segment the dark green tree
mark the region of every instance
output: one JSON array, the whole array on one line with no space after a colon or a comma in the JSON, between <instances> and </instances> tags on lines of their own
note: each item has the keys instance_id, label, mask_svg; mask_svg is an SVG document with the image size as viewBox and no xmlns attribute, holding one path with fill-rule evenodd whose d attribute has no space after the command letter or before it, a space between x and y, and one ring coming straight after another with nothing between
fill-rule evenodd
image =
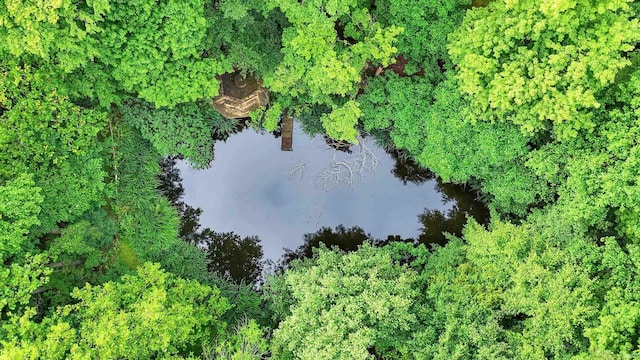
<instances>
[{"instance_id":1,"label":"dark green tree","mask_svg":"<svg viewBox=\"0 0 640 360\"><path fill-rule=\"evenodd\" d=\"M419 73L431 82L436 83L444 78L444 72L452 67L447 51L447 36L455 30L461 23L466 10L471 5L471 0L449 0L445 1L425 0L408 2L395 0L376 1L374 15L383 23L401 27L405 30L398 35L397 48L402 57L408 60L402 70L409 75Z\"/></svg>"},{"instance_id":2,"label":"dark green tree","mask_svg":"<svg viewBox=\"0 0 640 360\"><path fill-rule=\"evenodd\" d=\"M170 109L164 108L154 108L150 103L130 101L120 109L123 119L141 131L143 138L151 142L161 156L180 155L186 159L194 168L206 168L214 158L213 148L215 139L224 139L234 130L238 121L234 119L226 119L207 103L203 102L182 104Z\"/></svg>"},{"instance_id":3,"label":"dark green tree","mask_svg":"<svg viewBox=\"0 0 640 360\"><path fill-rule=\"evenodd\" d=\"M385 131L397 148L408 151L420 165L430 169L444 181L458 183L470 182L482 190L494 207L505 213L524 214L530 204L553 200L553 194L524 164L530 148L526 137L512 124L471 123L465 120L464 113L469 105L461 96L452 79L447 79L434 88L426 79L418 77L400 77L395 74L386 74L372 80L359 101L364 112L363 123L365 131Z\"/></svg>"}]
</instances>

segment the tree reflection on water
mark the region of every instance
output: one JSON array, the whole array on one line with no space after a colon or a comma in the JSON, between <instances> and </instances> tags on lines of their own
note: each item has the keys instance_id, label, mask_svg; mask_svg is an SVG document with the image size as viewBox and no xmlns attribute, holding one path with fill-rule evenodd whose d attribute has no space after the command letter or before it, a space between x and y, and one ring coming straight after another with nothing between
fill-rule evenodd
<instances>
[{"instance_id":1,"label":"tree reflection on water","mask_svg":"<svg viewBox=\"0 0 640 360\"><path fill-rule=\"evenodd\" d=\"M490 217L489 210L479 198L478 192L468 188L463 184L457 184L443 183L438 177L436 186L442 197L443 204L454 202L453 206L448 210L444 211L425 208L422 214L417 215L420 226L420 233L416 239L410 238L404 238L399 235L388 235L386 239L376 239L359 226L348 228L341 224L333 228L323 227L314 233L304 234L304 243L295 250L286 249L284 254L277 264L273 265L273 271L277 273L282 272L293 260L313 257L313 248L317 248L322 244L329 248L337 248L346 252L354 251L367 240L378 246L382 246L394 241L411 242L417 244L423 244L430 248L436 245L443 246L449 241L448 234L460 237L468 217L473 217L479 224L488 224ZM422 167L401 151L393 150L387 152L396 160L392 174L405 184L412 183L418 185L434 178L434 174L427 169Z\"/></svg>"},{"instance_id":2,"label":"tree reflection on water","mask_svg":"<svg viewBox=\"0 0 640 360\"><path fill-rule=\"evenodd\" d=\"M159 177L160 183L157 189L162 192L176 209L181 219L180 228L180 236L185 242L196 245L205 253L209 271L223 277L228 278L236 283L254 283L258 282L262 273L263 265L262 259L263 253L258 236L242 237L232 232L220 233L208 228L201 230L199 220L202 210L191 206L182 201L184 189L181 183L182 179L176 166L176 157L167 157L160 164L163 172Z\"/></svg>"},{"instance_id":3,"label":"tree reflection on water","mask_svg":"<svg viewBox=\"0 0 640 360\"><path fill-rule=\"evenodd\" d=\"M186 242L196 245L204 252L207 259L209 271L228 278L237 283L260 283L264 267L270 268L270 272L282 272L293 260L313 257L313 249L323 245L330 248L336 247L345 252L356 251L364 242L369 241L378 247L394 241L411 242L417 244L424 244L429 247L436 245L444 246L449 239L445 233L460 236L468 217L472 217L482 225L489 222L489 212L485 205L478 199L478 193L462 185L442 183L438 178L436 187L442 197L442 204L454 203L449 210L424 209L422 213L417 215L420 232L416 238L404 238L399 235L389 234L386 239L375 239L360 226L348 228L341 224L334 228L323 227L313 233L304 234L302 245L295 249L284 249L284 253L277 263L263 260L263 250L259 236L243 237L233 232L217 232L213 229L200 229L200 216L203 210L191 206L182 201L184 189L181 183L182 179L176 165L176 157L168 157L160 163L164 173L159 176L160 183L158 188L174 206L180 215L180 236ZM419 165L401 151L391 150L387 152L395 159L393 175L406 185L411 184L419 185L434 179L433 173ZM388 211L391 209L380 209L380 211Z\"/></svg>"}]
</instances>

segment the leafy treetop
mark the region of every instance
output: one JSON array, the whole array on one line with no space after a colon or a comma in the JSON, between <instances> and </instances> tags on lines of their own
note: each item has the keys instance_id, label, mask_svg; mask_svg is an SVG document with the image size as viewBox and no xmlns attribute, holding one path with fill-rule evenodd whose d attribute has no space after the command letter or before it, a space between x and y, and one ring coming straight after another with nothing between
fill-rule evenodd
<instances>
[{"instance_id":1,"label":"leafy treetop","mask_svg":"<svg viewBox=\"0 0 640 360\"><path fill-rule=\"evenodd\" d=\"M449 53L458 70L456 75L462 92L471 99L471 117L476 120L507 121L518 125L526 135L550 130L560 139L575 137L580 129L592 130L597 122L593 117L593 110L601 106L600 92L614 82L617 73L631 63L626 55L640 40L640 26L627 0L601 0L597 1L567 0L511 0L491 2L488 7L469 9L461 26L450 35Z\"/></svg>"}]
</instances>

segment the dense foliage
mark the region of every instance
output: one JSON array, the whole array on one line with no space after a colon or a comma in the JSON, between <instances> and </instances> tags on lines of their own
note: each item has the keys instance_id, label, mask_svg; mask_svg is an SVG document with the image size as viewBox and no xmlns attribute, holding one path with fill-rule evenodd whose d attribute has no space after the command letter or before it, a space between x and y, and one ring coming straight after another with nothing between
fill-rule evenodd
<instances>
[{"instance_id":1,"label":"dense foliage","mask_svg":"<svg viewBox=\"0 0 640 360\"><path fill-rule=\"evenodd\" d=\"M257 0L61 1L11 0L0 5L0 359L126 358L325 359L632 359L640 356L640 41L639 2L632 0L375 0ZM446 195L448 186L472 186L492 211L478 216L487 226L467 219L474 205L463 198L449 212L427 211L419 216L423 234L417 239L372 239L362 228L323 228L305 237L303 247L287 252L278 271L256 290L263 268L260 238L198 228L199 211L183 203L179 175L171 168L178 156L200 169L212 162L214 143L234 133L240 122L223 118L209 104L220 88L219 75L232 72L253 75L270 91L271 104L253 113L252 125L275 131L281 115L297 117L305 130L346 144L368 135L399 159L397 173L419 166L430 169L402 175L402 180L420 182L437 176ZM456 233L457 224L468 221L463 233Z\"/></svg>"}]
</instances>

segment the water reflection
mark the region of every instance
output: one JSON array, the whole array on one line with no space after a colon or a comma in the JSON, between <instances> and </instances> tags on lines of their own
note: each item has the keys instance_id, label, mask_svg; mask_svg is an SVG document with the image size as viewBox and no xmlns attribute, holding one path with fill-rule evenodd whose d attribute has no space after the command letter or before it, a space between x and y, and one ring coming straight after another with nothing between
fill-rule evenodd
<instances>
[{"instance_id":1,"label":"water reflection","mask_svg":"<svg viewBox=\"0 0 640 360\"><path fill-rule=\"evenodd\" d=\"M241 282L254 283L258 281L262 271L263 262L262 261L263 253L259 238L256 236L242 237L232 232L224 233L218 233L207 228L200 233L198 245L205 249L208 267L209 271L214 272L223 277L228 277L237 283Z\"/></svg>"},{"instance_id":2,"label":"water reflection","mask_svg":"<svg viewBox=\"0 0 640 360\"><path fill-rule=\"evenodd\" d=\"M180 225L180 237L185 241L192 244L197 244L200 225L200 216L202 213L202 209L193 207L185 203L182 199L184 195L184 188L181 182L180 171L176 166L177 157L169 157L162 160L160 164L163 173L158 176L160 183L157 188L169 201L177 210L181 220Z\"/></svg>"},{"instance_id":3,"label":"water reflection","mask_svg":"<svg viewBox=\"0 0 640 360\"><path fill-rule=\"evenodd\" d=\"M225 142L216 142L216 158L208 170L194 170L179 160L176 165L184 178L185 202L202 210L201 224L218 232L233 232L243 237L258 235L262 241L265 258L275 260L282 256L283 248L296 249L302 242L305 234L313 233L324 227L332 228L341 224L346 228L360 226L374 237L384 239L390 234L396 234L404 238L416 238L420 234L416 215L426 208L447 211L453 204L443 203L435 181L426 179L423 171L408 179L405 185L393 176L393 170L397 163L393 157L373 145L373 139L366 139L363 144L369 152L362 152L355 147L350 153L331 149L322 137L309 138L295 125L292 152L281 152L279 139L250 130L233 135ZM368 166L354 176L351 187L337 172L344 163L361 164L364 158ZM375 155L376 167L372 168L371 154ZM420 179L415 184L410 179Z\"/></svg>"},{"instance_id":4,"label":"water reflection","mask_svg":"<svg viewBox=\"0 0 640 360\"><path fill-rule=\"evenodd\" d=\"M294 250L285 248L285 252L276 267L276 272L281 272L294 260L299 259L310 258L313 254L313 249L319 247L321 243L330 248L336 247L344 251L349 252L357 250L365 241L372 240L371 234L366 233L360 226L355 226L347 229L344 225L339 225L333 229L325 226L313 233L304 234L304 243Z\"/></svg>"},{"instance_id":5,"label":"water reflection","mask_svg":"<svg viewBox=\"0 0 640 360\"><path fill-rule=\"evenodd\" d=\"M483 203L478 200L478 194L462 185L444 184L438 179L437 188L441 191L442 201L446 203L453 202L454 206L445 211L425 208L423 212L416 217L421 225L420 232L417 238L405 238L399 235L387 235L386 239L378 239L373 237L362 228L358 226L347 228L343 225L338 225L335 229L324 227L313 233L304 234L304 243L294 250L286 249L278 263L271 265L275 273L282 273L293 260L308 258L313 255L313 249L318 247L322 244L329 248L338 248L343 251L348 252L354 251L367 240L379 247L393 242L410 242L416 244L423 244L430 248L436 245L443 246L450 240L446 234L460 236L468 217L472 217L481 224L487 224L490 219L489 211ZM413 177L419 181L424 181L419 177ZM423 173L419 167L414 168Z\"/></svg>"},{"instance_id":6,"label":"water reflection","mask_svg":"<svg viewBox=\"0 0 640 360\"><path fill-rule=\"evenodd\" d=\"M429 170L416 163L406 152L400 150L392 149L386 152L395 160L392 174L405 185L412 183L418 185L425 183L426 181L435 179L435 174Z\"/></svg>"},{"instance_id":7,"label":"water reflection","mask_svg":"<svg viewBox=\"0 0 640 360\"><path fill-rule=\"evenodd\" d=\"M443 197L443 201L454 204L451 208L445 211L425 208L423 213L417 216L422 226L420 235L417 242L429 245L433 244L444 245L447 241L447 237L442 233L449 233L460 237L463 226L467 223L467 217L472 217L481 224L487 224L490 219L490 214L488 209L482 202L478 200L478 193L470 189L466 189L464 185L446 184L439 181L437 187L440 191Z\"/></svg>"},{"instance_id":8,"label":"water reflection","mask_svg":"<svg viewBox=\"0 0 640 360\"><path fill-rule=\"evenodd\" d=\"M253 236L244 238L232 232L218 233L208 228L200 231L200 217L202 209L193 207L182 201L184 194L184 188L181 183L180 171L176 167L177 157L169 157L161 161L160 165L163 171L159 177L160 183L157 189L162 192L177 210L181 219L179 236L185 241L195 245L205 252L209 271L231 280L236 283L256 283L261 275L263 267L262 257L263 253L259 237Z\"/></svg>"},{"instance_id":9,"label":"water reflection","mask_svg":"<svg viewBox=\"0 0 640 360\"><path fill-rule=\"evenodd\" d=\"M261 272L263 255L271 264L281 269L293 259L311 256L313 248L323 243L329 247L335 246L351 252L368 239L382 245L392 240L444 245L446 238L442 232L459 235L468 215L485 224L489 216L487 209L476 199L477 195L462 186L439 183L430 171L419 166L403 153L395 150L386 153L369 143L363 144L370 153L364 159L362 150L354 147L348 151L331 149L322 138L309 139L297 126L294 130L294 152L281 152L278 139L249 130L231 136L226 143L216 143L216 159L208 170L195 171L176 158L166 159L162 165L165 172L159 187L176 207L182 218L180 234L185 241L196 244L206 251L211 271L230 276L237 281L255 281ZM351 183L335 180L333 186L321 186L339 163L370 161L373 153L377 168L361 172ZM208 228L201 231L200 224Z\"/></svg>"}]
</instances>

